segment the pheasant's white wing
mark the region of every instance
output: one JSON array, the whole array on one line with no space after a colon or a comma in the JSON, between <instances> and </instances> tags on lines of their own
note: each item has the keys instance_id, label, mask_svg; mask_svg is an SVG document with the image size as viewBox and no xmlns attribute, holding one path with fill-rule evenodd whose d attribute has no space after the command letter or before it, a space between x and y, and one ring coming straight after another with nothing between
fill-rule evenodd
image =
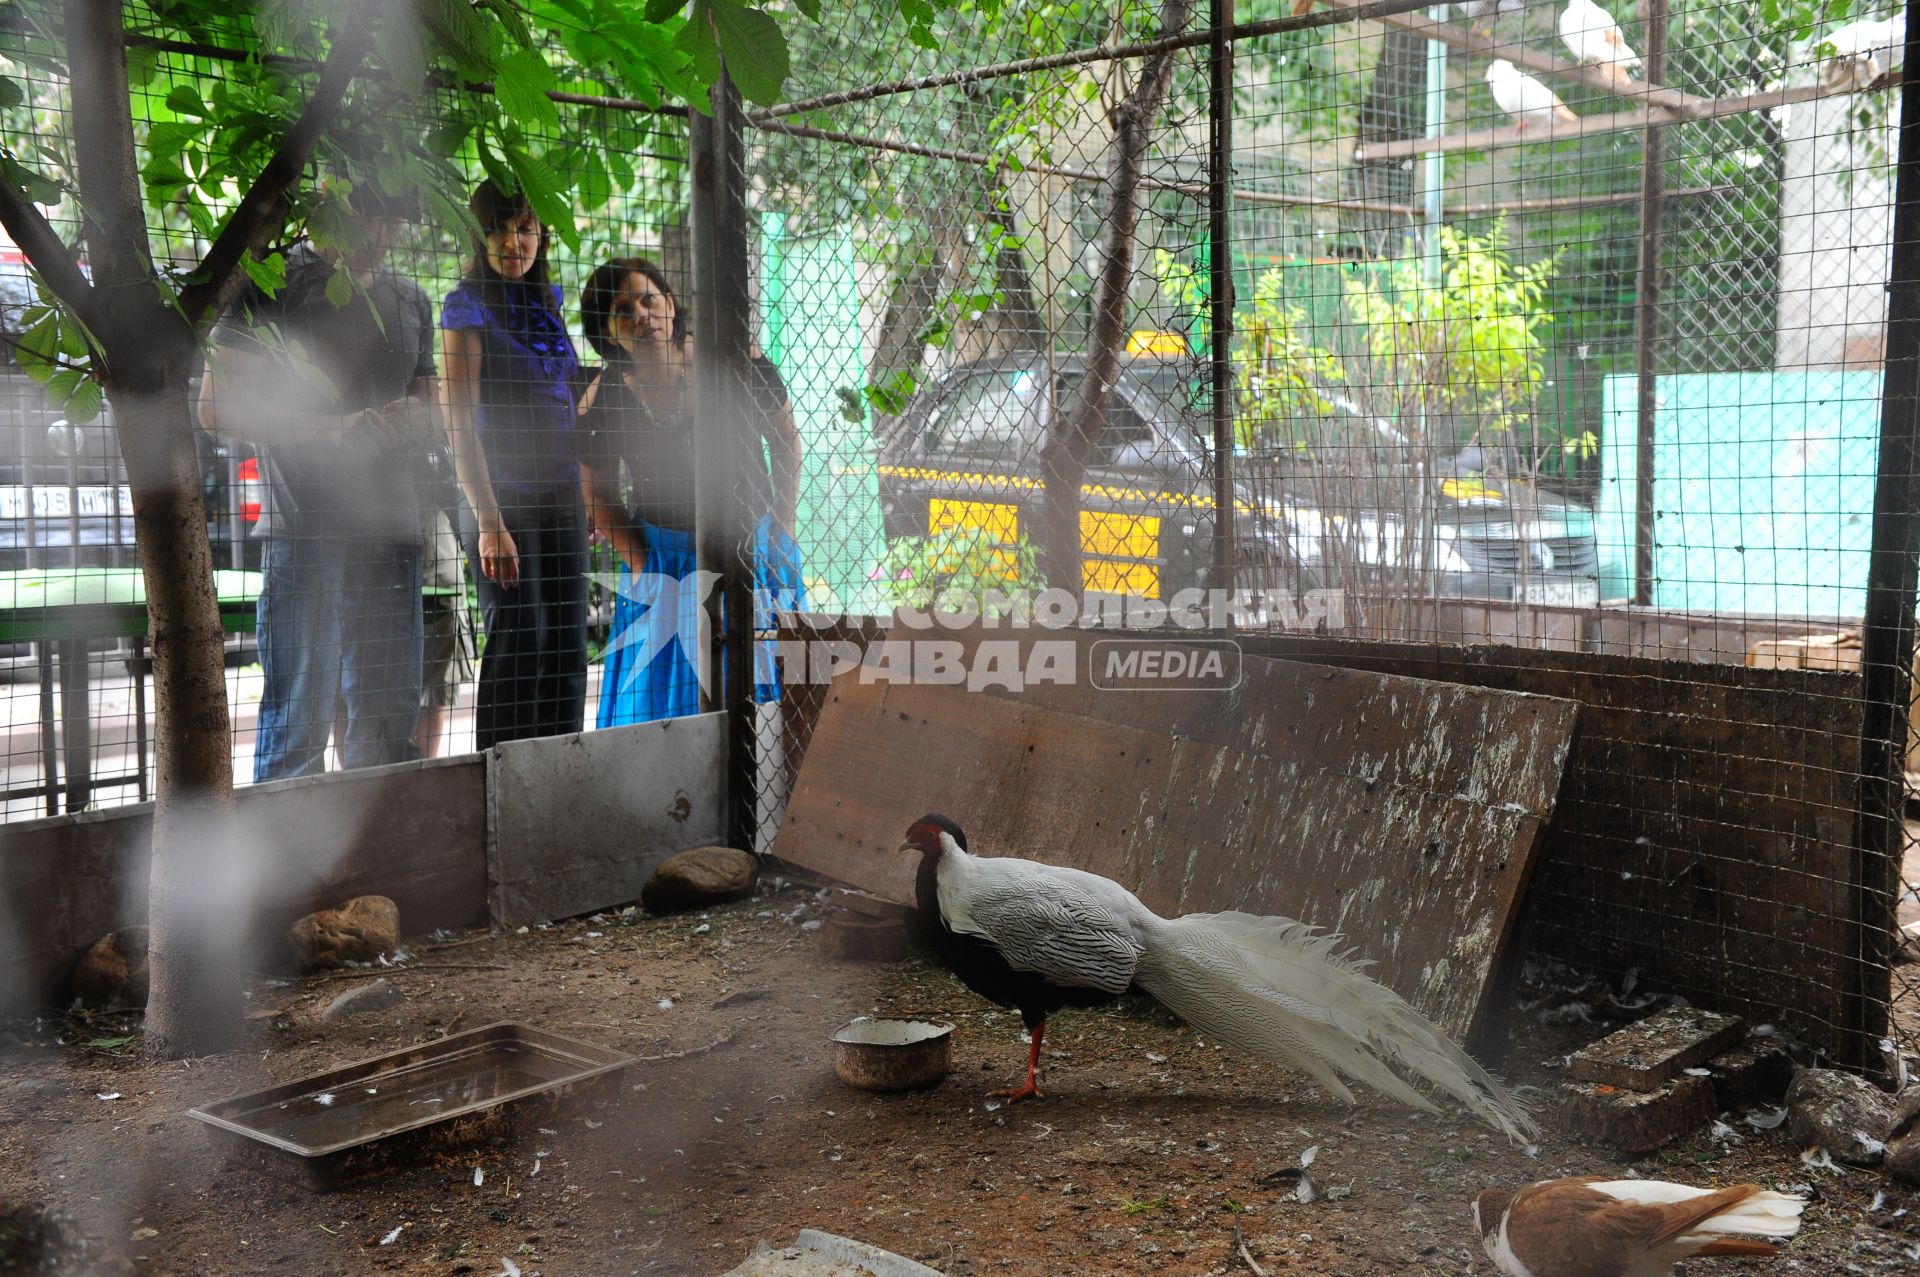
<instances>
[{"instance_id":1,"label":"pheasant's white wing","mask_svg":"<svg viewBox=\"0 0 1920 1277\"><path fill-rule=\"evenodd\" d=\"M1576 60L1584 63L1593 61L1598 50L1599 42L1588 15L1592 11L1574 2L1560 14L1558 25L1563 43Z\"/></svg>"},{"instance_id":2,"label":"pheasant's white wing","mask_svg":"<svg viewBox=\"0 0 1920 1277\"><path fill-rule=\"evenodd\" d=\"M1639 1179L1641 1180L1597 1181L1589 1183L1586 1187L1620 1201L1641 1205L1666 1205L1708 1195L1712 1190L1661 1180Z\"/></svg>"},{"instance_id":3,"label":"pheasant's white wing","mask_svg":"<svg viewBox=\"0 0 1920 1277\"><path fill-rule=\"evenodd\" d=\"M1128 904L1144 913L1144 906L1122 888L1098 876L1017 859L946 855L941 859L939 890L942 917L951 930L988 940L1013 969L1040 975L1061 984L1119 994L1131 986L1144 948Z\"/></svg>"}]
</instances>

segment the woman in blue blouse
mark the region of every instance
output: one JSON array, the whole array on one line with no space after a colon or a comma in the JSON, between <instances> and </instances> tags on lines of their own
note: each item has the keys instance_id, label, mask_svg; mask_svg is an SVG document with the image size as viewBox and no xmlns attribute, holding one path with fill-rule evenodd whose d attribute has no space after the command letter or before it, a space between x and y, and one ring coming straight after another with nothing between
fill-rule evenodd
<instances>
[{"instance_id":1,"label":"woman in blue blouse","mask_svg":"<svg viewBox=\"0 0 1920 1277\"><path fill-rule=\"evenodd\" d=\"M476 700L476 745L482 750L500 742L581 731L585 706L587 533L575 459L573 382L579 367L548 267L548 236L522 194L504 192L488 181L475 190L469 207L485 235L442 309L442 383L457 475L466 506L462 531L470 561L479 569L477 583L486 638Z\"/></svg>"}]
</instances>

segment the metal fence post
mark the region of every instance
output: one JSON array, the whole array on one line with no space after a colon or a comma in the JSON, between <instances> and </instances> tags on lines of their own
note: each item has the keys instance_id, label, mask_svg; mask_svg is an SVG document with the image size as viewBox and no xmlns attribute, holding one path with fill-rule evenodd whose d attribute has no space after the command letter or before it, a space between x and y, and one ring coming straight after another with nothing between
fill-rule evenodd
<instances>
[{"instance_id":1,"label":"metal fence post","mask_svg":"<svg viewBox=\"0 0 1920 1277\"><path fill-rule=\"evenodd\" d=\"M1872 1043L1887 1035L1894 903L1903 850L1904 756L1908 727L1917 577L1920 572L1920 92L1910 77L1901 86L1883 394L1862 645L1862 736L1856 872L1859 988L1855 992L1854 1042ZM1906 57L1920 59L1920 35L1912 21L1916 4L1909 3Z\"/></svg>"},{"instance_id":2,"label":"metal fence post","mask_svg":"<svg viewBox=\"0 0 1920 1277\"><path fill-rule=\"evenodd\" d=\"M742 108L738 92L723 70L711 93L712 115L694 113L690 120L694 367L701 428L696 432L697 552L700 569L720 575L720 588L705 600L718 653L717 681L703 690L703 708L723 710L728 718L725 787L729 845L748 850L755 848L755 746L752 656L752 594L746 545L749 532L742 505L742 442L746 436L743 391L750 347L750 245L745 203Z\"/></svg>"},{"instance_id":3,"label":"metal fence post","mask_svg":"<svg viewBox=\"0 0 1920 1277\"><path fill-rule=\"evenodd\" d=\"M1233 470L1233 375L1231 356L1235 305L1231 235L1233 86L1233 47L1229 35L1235 16L1234 0L1210 0L1212 33L1209 97L1209 352L1211 363L1211 418L1214 454L1215 580L1221 590L1234 589L1235 543L1235 516Z\"/></svg>"}]
</instances>

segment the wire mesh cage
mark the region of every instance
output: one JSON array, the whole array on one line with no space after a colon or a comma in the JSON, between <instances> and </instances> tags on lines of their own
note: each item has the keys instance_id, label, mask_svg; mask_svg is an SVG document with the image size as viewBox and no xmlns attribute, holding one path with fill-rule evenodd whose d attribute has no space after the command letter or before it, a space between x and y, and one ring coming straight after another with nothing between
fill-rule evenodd
<instances>
[{"instance_id":1,"label":"wire mesh cage","mask_svg":"<svg viewBox=\"0 0 1920 1277\"><path fill-rule=\"evenodd\" d=\"M535 93L511 137L479 131L471 86L442 85L409 102L367 93L306 177L300 243L269 244L209 345L199 478L228 637L235 777L255 781L725 708L736 717L740 829L767 849L825 698L898 609L988 612L1063 589L1082 625L1140 624L1180 609L1247 650L1572 697L1584 705L1575 774L1537 887L1535 951L1775 1017L1854 1064L1916 1043L1916 873L1902 818L1914 559L1883 496L1911 485L1884 440L1899 37L1852 40L1757 0L1659 0L1609 15L1594 5L1357 3L1199 7L1174 0L1102 10L1019 4L943 13L931 48L849 23L795 23L783 103L742 110L739 144L701 153L706 119L595 93ZM151 703L130 497L111 422L49 407L22 367L61 377L46 300L17 261L0 270L12 341L0 523L10 578L8 819L148 797ZM141 165L178 196L155 217L157 263L198 261L237 194L202 134L208 96L311 81L317 68L214 47L144 47L135 88ZM0 72L24 87L6 122L66 163L74 93L14 30ZM437 159L479 198L373 208L415 184L377 162L382 137L446 133ZM109 594L77 630L44 601L86 579ZM507 146L538 160L551 188L515 194L497 160ZM706 369L733 377L727 412L695 402ZM69 202L48 209L69 243L80 234ZM716 185L695 152L735 167Z\"/></svg>"}]
</instances>

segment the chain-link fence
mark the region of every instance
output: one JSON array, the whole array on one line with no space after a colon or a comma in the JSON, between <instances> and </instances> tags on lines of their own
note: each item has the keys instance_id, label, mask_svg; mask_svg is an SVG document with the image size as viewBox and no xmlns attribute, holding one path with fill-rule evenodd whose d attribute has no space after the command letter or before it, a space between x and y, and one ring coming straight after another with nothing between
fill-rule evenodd
<instances>
[{"instance_id":1,"label":"chain-link fence","mask_svg":"<svg viewBox=\"0 0 1920 1277\"><path fill-rule=\"evenodd\" d=\"M767 846L833 669L845 639L905 607L1054 586L1169 604L1199 590L1206 619L1263 650L1571 696L1586 705L1577 773L1537 886L1535 945L1615 974L1648 969L1675 992L1796 1013L1789 1026L1855 1063L1920 1033L1912 949L1920 903L1885 759L1905 744L1904 657L1915 562L1909 546L1868 574L1897 483L1880 450L1892 236L1896 49L1817 51L1826 31L1757 3L1651 2L1627 13L1527 4L1258 6L1225 15L1177 0L1105 10L1026 4L943 15L936 49L882 39L862 20L794 25L785 105L746 111L738 150L644 104L561 94L516 137L572 195L573 234L556 237L528 199L478 194L470 210L404 207L399 174L353 184L316 165L311 244L287 247L214 335L199 404L203 487L228 639L235 778L247 782L659 718L726 703L753 722L740 820ZM107 420L68 426L10 371L0 530L8 555L9 819L147 797L151 704L128 494ZM158 49L142 69L140 162L202 180L193 101L240 77L232 51ZM712 618L701 571L725 565L757 596L755 638L717 681L699 676ZM19 51L4 70L28 89L7 117L60 153L70 135L69 88ZM703 354L722 362L747 316L737 433L693 408ZM17 344L41 340L32 282L8 265L9 330ZM195 259L208 231L179 210L157 256ZM458 117L464 90L440 89L412 119L422 131ZM702 191L688 157L703 146L744 180ZM478 184L493 170L456 138L445 161ZM745 297L700 328L716 273Z\"/></svg>"},{"instance_id":2,"label":"chain-link fence","mask_svg":"<svg viewBox=\"0 0 1920 1277\"><path fill-rule=\"evenodd\" d=\"M1888 822L1864 821L1860 669L1880 417L1892 211L1891 54L1821 52L1821 37L1743 3L1648 6L1618 14L1633 65L1599 57L1612 20L1567 34L1561 6L1336 6L1294 14L1240 12L1228 95L1215 92L1207 16L1171 4L1034 32L992 23L957 26L939 51L878 58L865 86L848 86L850 33L799 56L791 105L750 115L748 175L755 207L789 247L763 258L761 322L805 335L792 382L809 408L800 549L812 605L855 615L1048 583L1047 495L1075 430L1116 277L1121 352L1079 463L1077 586L1163 600L1232 583L1231 626L1277 633L1265 651L1575 697L1586 706L1573 783L1535 893L1535 951L1775 1019L1863 1063L1915 1032L1900 926L1916 919L1912 868L1895 890ZM1121 136L1159 75L1165 80L1129 201ZM1119 233L1130 259L1103 281ZM813 685L788 689L803 719Z\"/></svg>"}]
</instances>

